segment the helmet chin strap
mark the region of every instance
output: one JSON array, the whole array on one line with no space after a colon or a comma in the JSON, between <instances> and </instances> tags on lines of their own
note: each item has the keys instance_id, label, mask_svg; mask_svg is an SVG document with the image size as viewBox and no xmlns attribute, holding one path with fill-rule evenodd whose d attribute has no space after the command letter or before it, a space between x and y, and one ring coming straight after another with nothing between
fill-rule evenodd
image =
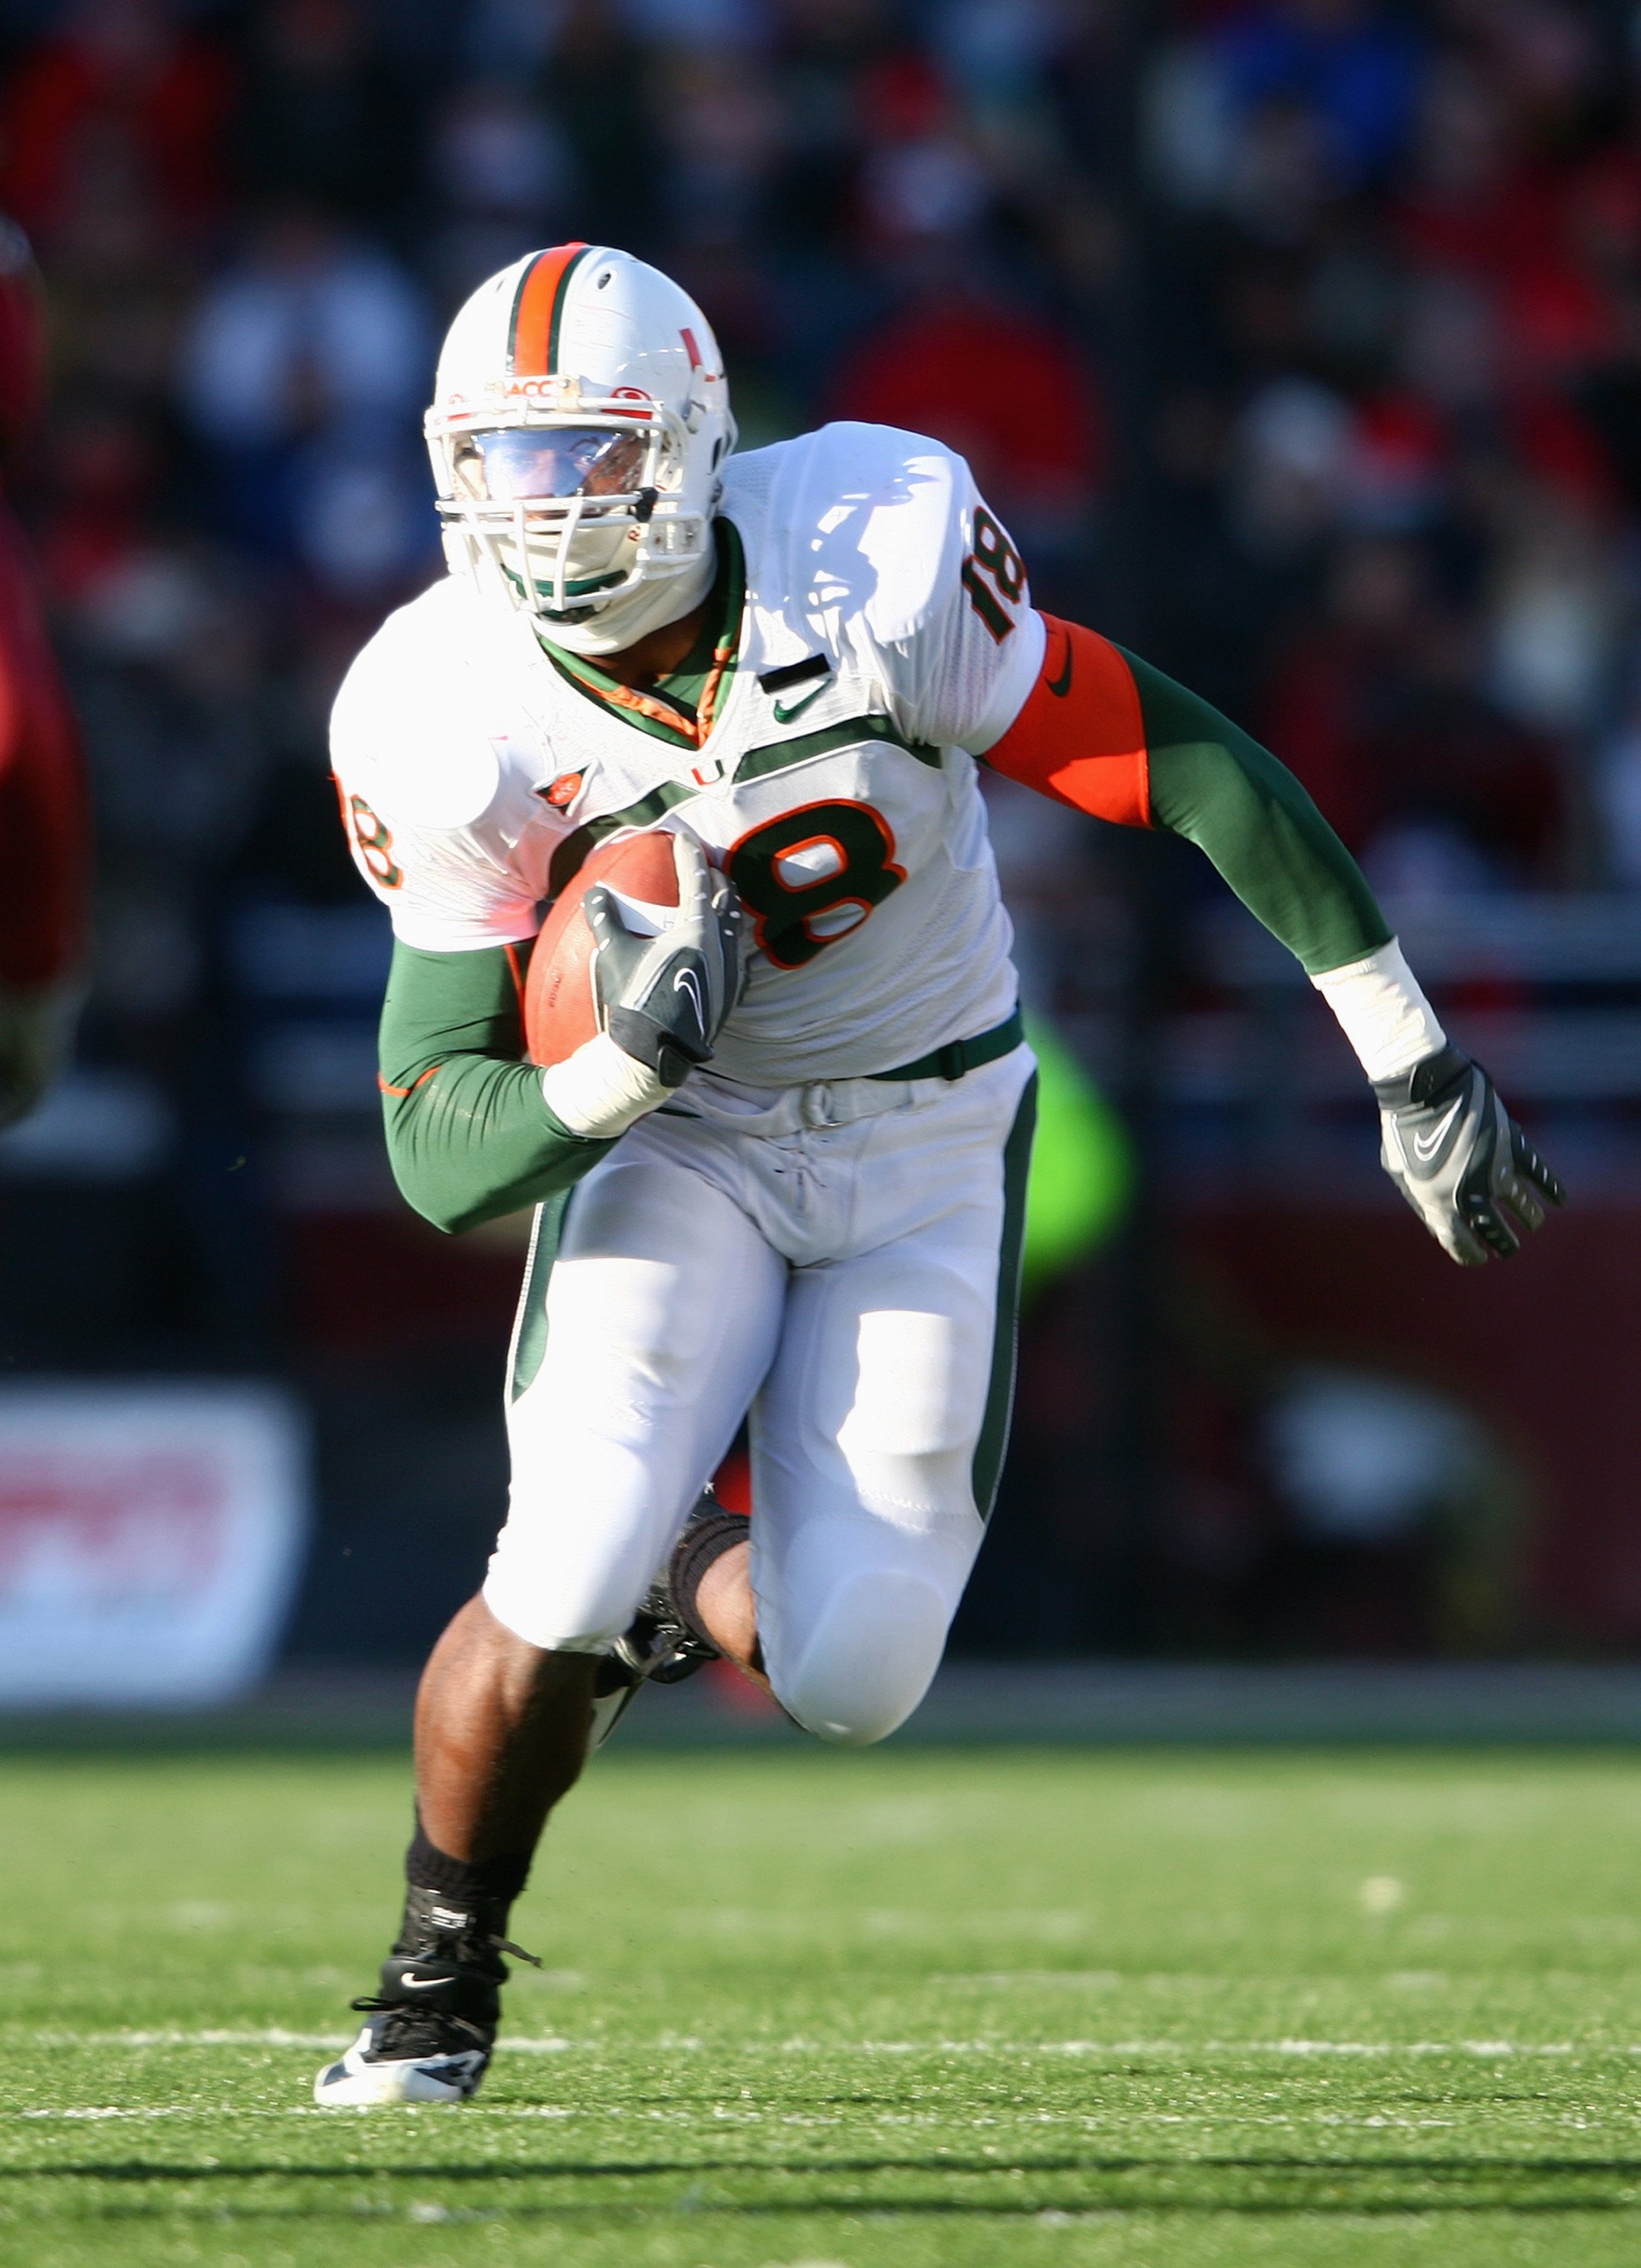
<instances>
[{"instance_id":1,"label":"helmet chin strap","mask_svg":"<svg viewBox=\"0 0 1641 2268\"><path fill-rule=\"evenodd\" d=\"M631 591L621 593L600 608L590 608L563 618L536 615L530 617L542 637L567 651L594 657L622 652L652 631L688 614L706 597L717 572L716 548L709 545L703 557L685 573L642 581Z\"/></svg>"}]
</instances>

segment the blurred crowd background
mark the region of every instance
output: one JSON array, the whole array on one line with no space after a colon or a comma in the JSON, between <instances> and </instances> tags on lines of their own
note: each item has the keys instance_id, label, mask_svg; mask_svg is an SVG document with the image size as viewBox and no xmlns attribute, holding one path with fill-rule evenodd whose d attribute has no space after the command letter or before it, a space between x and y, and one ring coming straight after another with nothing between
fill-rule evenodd
<instances>
[{"instance_id":1,"label":"blurred crowd background","mask_svg":"<svg viewBox=\"0 0 1641 2268\"><path fill-rule=\"evenodd\" d=\"M4 1L0 205L33 246L48 298L51 413L15 484L83 726L96 812L95 958L77 1064L46 1108L0 1144L0 1336L17 1372L226 1373L284 1379L314 1413L320 1525L290 1644L309 1659L411 1656L474 1578L503 1503L498 1372L519 1260L510 1228L449 1245L407 1215L388 1182L375 1113L373 1030L387 939L344 857L324 750L327 705L347 661L385 613L441 571L419 423L440 328L473 284L530 247L572 237L620 243L669 269L703 302L724 345L745 448L843 416L916 428L964 449L1027 556L1039 600L1128 641L1260 734L1307 783L1378 886L1453 1031L1487 1060L1574 1189L1575 1207L1514 1270L1453 1270L1377 1175L1371 1104L1329 1020L1195 856L998 793L993 814L1029 1002L1124 1129L1106 1228L1044 1267L1028 1314L1015 1455L959 1643L995 1652L1609 1652L1641 1643L1633 1276L1641 1256L1641 10L1618 0L261 0Z\"/></svg>"}]
</instances>

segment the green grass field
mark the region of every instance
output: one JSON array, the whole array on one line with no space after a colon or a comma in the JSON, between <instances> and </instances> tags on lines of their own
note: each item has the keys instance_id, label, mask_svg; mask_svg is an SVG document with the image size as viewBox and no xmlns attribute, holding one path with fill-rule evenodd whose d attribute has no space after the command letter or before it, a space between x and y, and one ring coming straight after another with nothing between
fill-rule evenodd
<instances>
[{"instance_id":1,"label":"green grass field","mask_svg":"<svg viewBox=\"0 0 1641 2268\"><path fill-rule=\"evenodd\" d=\"M0 1764L6 1883L0 2260L32 2264L208 2262L227 2268L429 2268L458 2262L669 2268L999 2268L1413 2263L1572 2267L1641 2260L1641 1764L1623 1756L888 1750L864 1756L780 1749L769 1753L616 1751L596 1766L550 1842L514 1926L549 1964L511 1988L511 2038L475 2107L327 2114L308 2107L311 2074L380 1955L408 1819L404 1765L382 1756L33 1756Z\"/></svg>"}]
</instances>

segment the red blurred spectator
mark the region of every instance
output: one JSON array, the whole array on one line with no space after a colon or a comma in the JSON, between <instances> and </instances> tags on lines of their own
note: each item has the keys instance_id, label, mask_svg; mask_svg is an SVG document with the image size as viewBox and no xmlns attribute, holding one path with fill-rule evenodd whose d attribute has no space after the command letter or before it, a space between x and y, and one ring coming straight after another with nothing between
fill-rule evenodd
<instances>
[{"instance_id":1,"label":"red blurred spectator","mask_svg":"<svg viewBox=\"0 0 1641 2268\"><path fill-rule=\"evenodd\" d=\"M1554 252L1557 213L1549 181L1526 160L1511 136L1509 117L1496 86L1466 64L1450 56L1433 68L1424 90L1418 132L1404 192L1391 216L1404 251L1420 266L1476 278L1503 278L1517 263L1535 264Z\"/></svg>"},{"instance_id":2,"label":"red blurred spectator","mask_svg":"<svg viewBox=\"0 0 1641 2268\"><path fill-rule=\"evenodd\" d=\"M865 151L858 186L860 221L869 240L893 254L960 237L980 223L992 200L993 186L945 80L925 58L901 54L864 73L856 97Z\"/></svg>"},{"instance_id":3,"label":"red blurred spectator","mask_svg":"<svg viewBox=\"0 0 1641 2268\"><path fill-rule=\"evenodd\" d=\"M158 0L84 0L60 32L40 41L24 58L0 104L0 198L37 239L51 238L77 195L87 168L114 168L128 176L132 194L151 195L172 226L186 232L217 217L223 196L221 138L232 94L232 73L222 52L207 40L177 26Z\"/></svg>"},{"instance_id":4,"label":"red blurred spectator","mask_svg":"<svg viewBox=\"0 0 1641 2268\"><path fill-rule=\"evenodd\" d=\"M1063 523L1090 504L1106 467L1105 421L1089 373L1063 338L1046 325L1001 306L975 291L955 288L931 293L878 329L846 360L838 378L831 414L925 432L966 455L982 490L1025 541L1034 522Z\"/></svg>"},{"instance_id":5,"label":"red blurred spectator","mask_svg":"<svg viewBox=\"0 0 1641 2268\"><path fill-rule=\"evenodd\" d=\"M1403 249L1417 265L1439 277L1460 276L1493 295L1515 386L1541 382L1602 358L1612 348L1616 323L1610 291L1613 271L1634 258L1635 185L1610 157L1572 176L1525 148L1512 129L1500 86L1451 60L1432 73L1411 178L1394 218Z\"/></svg>"},{"instance_id":6,"label":"red blurred spectator","mask_svg":"<svg viewBox=\"0 0 1641 2268\"><path fill-rule=\"evenodd\" d=\"M49 504L35 516L34 526L47 593L55 610L72 614L122 571L143 547L153 504L158 469L152 435L141 416L123 405L90 401L57 418L49 451Z\"/></svg>"},{"instance_id":7,"label":"red blurred spectator","mask_svg":"<svg viewBox=\"0 0 1641 2268\"><path fill-rule=\"evenodd\" d=\"M23 537L9 510L0 501L0 1124L18 1118L40 1099L71 1035L78 964L84 950L88 861L85 783L77 727L47 635ZM30 435L40 402L40 316L38 279L22 232L7 222L0 226L0 427L10 460Z\"/></svg>"},{"instance_id":8,"label":"red blurred spectator","mask_svg":"<svg viewBox=\"0 0 1641 2268\"><path fill-rule=\"evenodd\" d=\"M1324 622L1296 641L1276 672L1264 720L1269 742L1304 782L1352 849L1369 858L1390 830L1424 829L1461 845L1495 882L1554 884L1558 879L1565 817L1559 771L1549 745L1475 691L1476 661L1461 627L1431 597L1416 549L1402 541L1369 537L1347 547L1337 566Z\"/></svg>"},{"instance_id":9,"label":"red blurred spectator","mask_svg":"<svg viewBox=\"0 0 1641 2268\"><path fill-rule=\"evenodd\" d=\"M1371 396L1358 406L1350 443L1348 477L1352 516L1359 525L1386 530L1412 527L1428 520L1439 502L1449 472L1453 442L1445 420L1433 404L1409 392L1387 392Z\"/></svg>"}]
</instances>

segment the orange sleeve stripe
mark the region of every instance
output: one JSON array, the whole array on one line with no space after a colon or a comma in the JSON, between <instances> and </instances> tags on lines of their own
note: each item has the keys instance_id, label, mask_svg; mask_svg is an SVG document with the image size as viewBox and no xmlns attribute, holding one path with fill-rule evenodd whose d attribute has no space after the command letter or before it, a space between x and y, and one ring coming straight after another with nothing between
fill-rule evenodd
<instances>
[{"instance_id":1,"label":"orange sleeve stripe","mask_svg":"<svg viewBox=\"0 0 1641 2268\"><path fill-rule=\"evenodd\" d=\"M377 1082L380 1093L402 1099L415 1093L421 1086L432 1078L442 1066L436 1064L422 1074L410 1086L403 1087L392 1085L378 1072Z\"/></svg>"},{"instance_id":2,"label":"orange sleeve stripe","mask_svg":"<svg viewBox=\"0 0 1641 2268\"><path fill-rule=\"evenodd\" d=\"M1087 628L1044 614L1048 635L1041 673L1012 725L983 757L990 767L1078 810L1119 824L1151 825L1147 747L1138 690L1125 659L1110 642Z\"/></svg>"}]
</instances>

